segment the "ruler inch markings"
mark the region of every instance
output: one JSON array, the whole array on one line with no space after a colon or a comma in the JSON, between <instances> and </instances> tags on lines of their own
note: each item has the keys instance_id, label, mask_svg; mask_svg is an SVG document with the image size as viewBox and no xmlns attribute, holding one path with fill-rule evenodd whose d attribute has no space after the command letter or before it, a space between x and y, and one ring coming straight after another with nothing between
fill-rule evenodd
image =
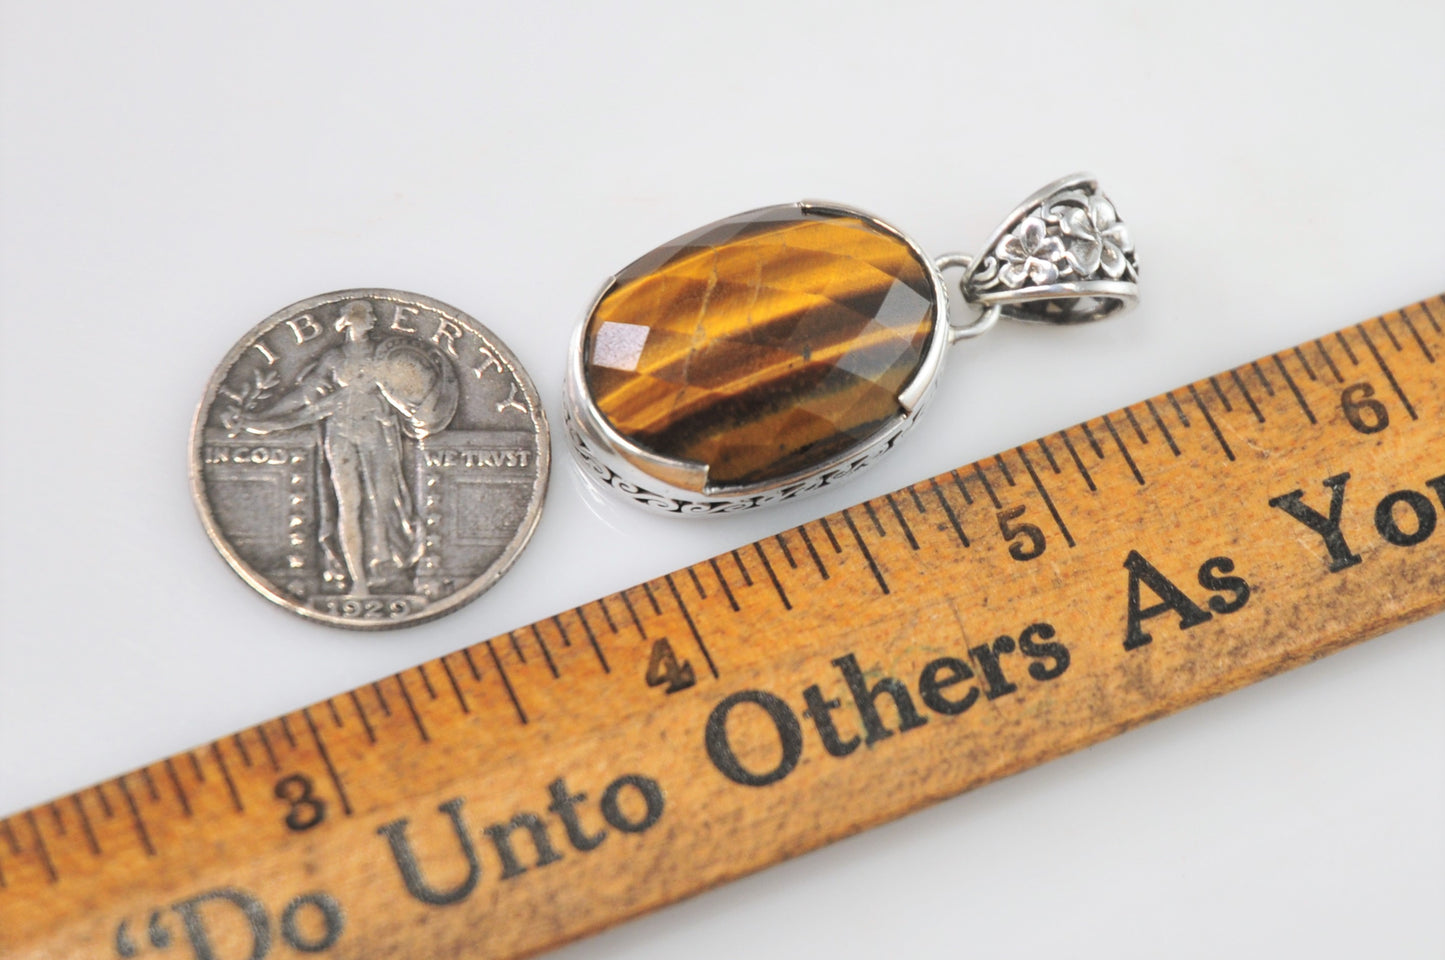
<instances>
[{"instance_id":1,"label":"ruler inch markings","mask_svg":"<svg viewBox=\"0 0 1445 960\"><path fill-rule=\"evenodd\" d=\"M554 680L555 679L560 679L560 674L549 649L546 644L536 624L530 625L530 630L536 641L543 655L544 660ZM648 590L649 598L652 591Z\"/></svg>"},{"instance_id":2,"label":"ruler inch markings","mask_svg":"<svg viewBox=\"0 0 1445 960\"><path fill-rule=\"evenodd\" d=\"M1125 416L1140 441L1141 445L1148 445L1149 441L1141 425L1136 418L1132 406L1127 406L1122 409Z\"/></svg>"},{"instance_id":3,"label":"ruler inch markings","mask_svg":"<svg viewBox=\"0 0 1445 960\"><path fill-rule=\"evenodd\" d=\"M249 768L254 765L248 749L245 744L240 731L233 735L232 739L238 753L241 757L244 765Z\"/></svg>"},{"instance_id":4,"label":"ruler inch markings","mask_svg":"<svg viewBox=\"0 0 1445 960\"><path fill-rule=\"evenodd\" d=\"M184 816L189 818L193 815L188 796L181 782L172 758L166 758L163 764L180 804Z\"/></svg>"},{"instance_id":5,"label":"ruler inch markings","mask_svg":"<svg viewBox=\"0 0 1445 960\"><path fill-rule=\"evenodd\" d=\"M459 706L463 713L468 714L472 711L462 691L457 678L448 661L446 655L438 659L449 682Z\"/></svg>"},{"instance_id":6,"label":"ruler inch markings","mask_svg":"<svg viewBox=\"0 0 1445 960\"><path fill-rule=\"evenodd\" d=\"M990 484L984 471L982 461L978 461L973 464L973 469L995 510L1002 509L1002 504L991 484Z\"/></svg>"},{"instance_id":7,"label":"ruler inch markings","mask_svg":"<svg viewBox=\"0 0 1445 960\"><path fill-rule=\"evenodd\" d=\"M51 814L58 836L63 838L68 836L68 830L61 812L58 802L52 801L47 805L47 809Z\"/></svg>"},{"instance_id":8,"label":"ruler inch markings","mask_svg":"<svg viewBox=\"0 0 1445 960\"><path fill-rule=\"evenodd\" d=\"M405 683L403 675L405 671L400 671L392 676L397 684L414 726L418 732L423 743L430 742L430 735L417 709L413 699Z\"/></svg>"},{"instance_id":9,"label":"ruler inch markings","mask_svg":"<svg viewBox=\"0 0 1445 960\"><path fill-rule=\"evenodd\" d=\"M761 541L753 542L754 549L762 564L767 575L785 610L792 610L792 605L763 549Z\"/></svg>"},{"instance_id":10,"label":"ruler inch markings","mask_svg":"<svg viewBox=\"0 0 1445 960\"><path fill-rule=\"evenodd\" d=\"M288 715L283 714L279 719L279 725L288 744L293 751L298 748L298 742L291 728ZM198 776L204 783L204 775L198 763L196 765ZM193 764L195 761L194 753L192 754Z\"/></svg>"},{"instance_id":11,"label":"ruler inch markings","mask_svg":"<svg viewBox=\"0 0 1445 960\"><path fill-rule=\"evenodd\" d=\"M1173 391L1169 391L1164 395L1170 402L1183 428L1190 429L1192 425L1184 409L1175 396Z\"/></svg>"},{"instance_id":12,"label":"ruler inch markings","mask_svg":"<svg viewBox=\"0 0 1445 960\"><path fill-rule=\"evenodd\" d=\"M1419 349L1429 363L1435 363L1435 356L1428 346L1405 309L1400 309L1399 315Z\"/></svg>"},{"instance_id":13,"label":"ruler inch markings","mask_svg":"<svg viewBox=\"0 0 1445 960\"><path fill-rule=\"evenodd\" d=\"M753 587L753 580L751 575L747 569L739 552L736 548L729 553L739 573L743 580L745 586L749 587Z\"/></svg>"},{"instance_id":14,"label":"ruler inch markings","mask_svg":"<svg viewBox=\"0 0 1445 960\"><path fill-rule=\"evenodd\" d=\"M891 592L889 586L871 552L868 548L857 528L847 507L840 514L844 520L867 564L882 592L887 595Z\"/></svg>"},{"instance_id":15,"label":"ruler inch markings","mask_svg":"<svg viewBox=\"0 0 1445 960\"><path fill-rule=\"evenodd\" d=\"M911 549L918 551L919 544L910 526L904 517L902 512L892 494L886 494L885 498L903 533Z\"/></svg>"},{"instance_id":16,"label":"ruler inch markings","mask_svg":"<svg viewBox=\"0 0 1445 960\"><path fill-rule=\"evenodd\" d=\"M1296 383L1289 373L1280 355L1277 353L1270 356L1301 409L1307 417L1309 423L1313 425L1317 423L1316 417Z\"/></svg>"},{"instance_id":17,"label":"ruler inch markings","mask_svg":"<svg viewBox=\"0 0 1445 960\"><path fill-rule=\"evenodd\" d=\"M150 835L140 811L130 791L125 779L126 775L122 775L115 780L131 814L133 826L144 850L148 856L152 857L156 856L156 849L153 845Z\"/></svg>"},{"instance_id":18,"label":"ruler inch markings","mask_svg":"<svg viewBox=\"0 0 1445 960\"><path fill-rule=\"evenodd\" d=\"M146 787L149 797L152 802L158 802L160 798L153 778L148 767L141 767L138 771Z\"/></svg>"},{"instance_id":19,"label":"ruler inch markings","mask_svg":"<svg viewBox=\"0 0 1445 960\"><path fill-rule=\"evenodd\" d=\"M1316 338L1312 342L1316 347L1327 367L1331 372L1337 383L1343 383L1344 379L1332 356L1330 354L1324 343L1323 338Z\"/></svg>"},{"instance_id":20,"label":"ruler inch markings","mask_svg":"<svg viewBox=\"0 0 1445 960\"><path fill-rule=\"evenodd\" d=\"M1388 321L1388 315L1382 315L1376 319L1383 333L1385 333L1386 337L1394 347L1397 353L1403 352L1403 347L1390 327Z\"/></svg>"},{"instance_id":21,"label":"ruler inch markings","mask_svg":"<svg viewBox=\"0 0 1445 960\"><path fill-rule=\"evenodd\" d=\"M1266 420L1261 410L1237 370L1232 370L1230 375L1246 402L1252 414L1259 424L1264 424Z\"/></svg>"},{"instance_id":22,"label":"ruler inch markings","mask_svg":"<svg viewBox=\"0 0 1445 960\"><path fill-rule=\"evenodd\" d=\"M631 600L628 595L628 591L625 589L613 595L618 597L622 602L640 638L645 640L648 636L647 632L643 626L642 622Z\"/></svg>"},{"instance_id":23,"label":"ruler inch markings","mask_svg":"<svg viewBox=\"0 0 1445 960\"><path fill-rule=\"evenodd\" d=\"M776 543L784 558L790 568L796 570L798 565L783 535L783 531L773 536L772 540Z\"/></svg>"},{"instance_id":24,"label":"ruler inch markings","mask_svg":"<svg viewBox=\"0 0 1445 960\"><path fill-rule=\"evenodd\" d=\"M1061 469L1055 458L1051 449L1048 445L1045 438L1041 437L1035 442L1045 457L1053 473L1058 476L1061 472Z\"/></svg>"},{"instance_id":25,"label":"ruler inch markings","mask_svg":"<svg viewBox=\"0 0 1445 960\"><path fill-rule=\"evenodd\" d=\"M209 747L211 754L221 773L236 812L244 812L244 806L234 781L222 755L218 741L212 741Z\"/></svg>"},{"instance_id":26,"label":"ruler inch markings","mask_svg":"<svg viewBox=\"0 0 1445 960\"><path fill-rule=\"evenodd\" d=\"M279 770L279 764L278 759L269 738L264 729L264 724L257 724L255 729L271 764L273 770Z\"/></svg>"},{"instance_id":27,"label":"ruler inch markings","mask_svg":"<svg viewBox=\"0 0 1445 960\"><path fill-rule=\"evenodd\" d=\"M1441 322L1437 319L1431 307L1429 301L1422 301L1415 305L1421 310L1437 334L1445 333L1445 328L1442 328Z\"/></svg>"},{"instance_id":28,"label":"ruler inch markings","mask_svg":"<svg viewBox=\"0 0 1445 960\"><path fill-rule=\"evenodd\" d=\"M807 531L806 524L796 528L802 541L822 580L828 580L830 575Z\"/></svg>"},{"instance_id":29,"label":"ruler inch markings","mask_svg":"<svg viewBox=\"0 0 1445 960\"><path fill-rule=\"evenodd\" d=\"M588 639L589 644L603 669L604 674L610 674L611 670L604 653L590 624L586 618L583 607L579 606L573 609ZM470 655L468 651L468 659L470 663ZM475 673L475 666L472 667Z\"/></svg>"},{"instance_id":30,"label":"ruler inch markings","mask_svg":"<svg viewBox=\"0 0 1445 960\"><path fill-rule=\"evenodd\" d=\"M1016 484L1014 479L1006 464L1002 454L992 457L993 462L1004 478L1009 487L1014 487Z\"/></svg>"},{"instance_id":31,"label":"ruler inch markings","mask_svg":"<svg viewBox=\"0 0 1445 960\"><path fill-rule=\"evenodd\" d=\"M1144 403L1174 457L1180 457L1181 451L1156 408L1152 399L1147 399Z\"/></svg>"},{"instance_id":32,"label":"ruler inch markings","mask_svg":"<svg viewBox=\"0 0 1445 960\"><path fill-rule=\"evenodd\" d=\"M1258 360L1250 361L1250 367L1265 390L1268 397L1275 398L1275 391L1272 383L1265 373Z\"/></svg>"},{"instance_id":33,"label":"ruler inch markings","mask_svg":"<svg viewBox=\"0 0 1445 960\"><path fill-rule=\"evenodd\" d=\"M1145 485L1145 480L1123 440L1118 433L1107 413L1101 420L1123 457L1136 482L1141 486Z\"/></svg>"},{"instance_id":34,"label":"ruler inch markings","mask_svg":"<svg viewBox=\"0 0 1445 960\"><path fill-rule=\"evenodd\" d=\"M83 793L77 792L70 798L80 820L91 854L97 857L101 856L103 851L88 815L84 808L83 801Z\"/></svg>"},{"instance_id":35,"label":"ruler inch markings","mask_svg":"<svg viewBox=\"0 0 1445 960\"><path fill-rule=\"evenodd\" d=\"M818 521L835 553L841 555L843 551L841 545L834 532L827 516L825 516Z\"/></svg>"},{"instance_id":36,"label":"ruler inch markings","mask_svg":"<svg viewBox=\"0 0 1445 960\"><path fill-rule=\"evenodd\" d=\"M1218 398L1225 412L1233 412L1233 407L1218 382L1217 376L1209 376L1208 381L1215 394Z\"/></svg>"},{"instance_id":37,"label":"ruler inch markings","mask_svg":"<svg viewBox=\"0 0 1445 960\"><path fill-rule=\"evenodd\" d=\"M733 612L740 612L740 607L730 587L725 578L719 565L715 557L707 561L711 568Z\"/></svg>"},{"instance_id":38,"label":"ruler inch markings","mask_svg":"<svg viewBox=\"0 0 1445 960\"><path fill-rule=\"evenodd\" d=\"M1359 324L1354 328L1359 334L1376 363L1386 378L1394 392L1400 400L1412 420L1418 420L1418 416L1414 407L1397 380L1392 369L1386 362L1368 334L1365 324Z\"/></svg>"},{"instance_id":39,"label":"ruler inch markings","mask_svg":"<svg viewBox=\"0 0 1445 960\"><path fill-rule=\"evenodd\" d=\"M1066 428L1057 434L1062 440L1078 472L1085 482L1090 492L1097 492L1097 487L1091 475L1084 465L1070 439Z\"/></svg>"},{"instance_id":40,"label":"ruler inch markings","mask_svg":"<svg viewBox=\"0 0 1445 960\"><path fill-rule=\"evenodd\" d=\"M602 612L604 620L613 634L618 634L619 630L606 603L606 597L602 597L594 601Z\"/></svg>"},{"instance_id":41,"label":"ruler inch markings","mask_svg":"<svg viewBox=\"0 0 1445 960\"><path fill-rule=\"evenodd\" d=\"M198 783L203 784L206 782L206 775L194 750L186 751L186 756L190 763L191 769ZM294 748L294 741L292 745Z\"/></svg>"},{"instance_id":42,"label":"ruler inch markings","mask_svg":"<svg viewBox=\"0 0 1445 960\"><path fill-rule=\"evenodd\" d=\"M560 614L551 617L550 621L553 625L562 641L564 648L571 648L572 644L570 635L562 621Z\"/></svg>"},{"instance_id":43,"label":"ruler inch markings","mask_svg":"<svg viewBox=\"0 0 1445 960\"><path fill-rule=\"evenodd\" d=\"M1022 445L1016 449L1035 488L1043 500L1055 523L1070 549L1075 547L1075 542L1052 498L1046 489L1028 458Z\"/></svg>"},{"instance_id":44,"label":"ruler inch markings","mask_svg":"<svg viewBox=\"0 0 1445 960\"><path fill-rule=\"evenodd\" d=\"M872 505L872 501L864 501L861 505L872 524L877 535L880 539L886 537L886 532L877 514Z\"/></svg>"},{"instance_id":45,"label":"ruler inch markings","mask_svg":"<svg viewBox=\"0 0 1445 960\"><path fill-rule=\"evenodd\" d=\"M481 673L472 655L472 647L464 647L461 651L465 661L466 661L475 681L481 682Z\"/></svg>"},{"instance_id":46,"label":"ruler inch markings","mask_svg":"<svg viewBox=\"0 0 1445 960\"><path fill-rule=\"evenodd\" d=\"M390 704L384 693L380 680L371 683L370 686L381 708L384 717L390 718L392 715Z\"/></svg>"},{"instance_id":47,"label":"ruler inch markings","mask_svg":"<svg viewBox=\"0 0 1445 960\"><path fill-rule=\"evenodd\" d=\"M1318 382L1318 377L1312 366L1308 361L1303 351L1299 345L1292 348L1292 352L1311 381Z\"/></svg>"},{"instance_id":48,"label":"ruler inch markings","mask_svg":"<svg viewBox=\"0 0 1445 960\"><path fill-rule=\"evenodd\" d=\"M688 628L712 675L715 679L719 677L719 672L705 642L695 623L691 613L684 602L671 574L666 574L664 579L679 609L683 616Z\"/></svg>"},{"instance_id":49,"label":"ruler inch markings","mask_svg":"<svg viewBox=\"0 0 1445 960\"><path fill-rule=\"evenodd\" d=\"M491 640L487 640L484 644L496 669L521 724L525 725L529 723L528 717L517 697L514 689Z\"/></svg>"},{"instance_id":50,"label":"ruler inch markings","mask_svg":"<svg viewBox=\"0 0 1445 960\"><path fill-rule=\"evenodd\" d=\"M426 669L426 663L421 663L414 668L421 680L424 688L432 701L438 699L438 695L432 683L428 672Z\"/></svg>"},{"instance_id":51,"label":"ruler inch markings","mask_svg":"<svg viewBox=\"0 0 1445 960\"><path fill-rule=\"evenodd\" d=\"M377 743L377 736L356 690L351 690L348 694L354 710L361 722L369 743L373 744Z\"/></svg>"},{"instance_id":52,"label":"ruler inch markings","mask_svg":"<svg viewBox=\"0 0 1445 960\"><path fill-rule=\"evenodd\" d=\"M662 616L662 609L658 602L649 582L644 581L640 586L654 611L654 616Z\"/></svg>"},{"instance_id":53,"label":"ruler inch markings","mask_svg":"<svg viewBox=\"0 0 1445 960\"><path fill-rule=\"evenodd\" d=\"M942 488L935 478L928 481L944 513L962 546L966 548L971 545L961 525L955 512L946 497Z\"/></svg>"},{"instance_id":54,"label":"ruler inch markings","mask_svg":"<svg viewBox=\"0 0 1445 960\"><path fill-rule=\"evenodd\" d=\"M309 707L302 710L302 715L309 729L323 764L332 783L342 806L343 812L348 818L354 813L341 778L332 760L319 730L310 714Z\"/></svg>"},{"instance_id":55,"label":"ruler inch markings","mask_svg":"<svg viewBox=\"0 0 1445 960\"><path fill-rule=\"evenodd\" d=\"M1199 393L1194 384L1190 384L1187 388L1198 409L1199 409L1228 460L1232 461L1236 459L1234 454L1210 412L1204 400Z\"/></svg>"},{"instance_id":56,"label":"ruler inch markings","mask_svg":"<svg viewBox=\"0 0 1445 960\"><path fill-rule=\"evenodd\" d=\"M1344 335L1344 330L1334 332L1333 336L1353 366L1359 366L1360 362Z\"/></svg>"},{"instance_id":57,"label":"ruler inch markings","mask_svg":"<svg viewBox=\"0 0 1445 960\"><path fill-rule=\"evenodd\" d=\"M33 809L25 811L24 816L35 838L37 855L49 878L49 882L53 884L59 882L59 875L56 869Z\"/></svg>"}]
</instances>

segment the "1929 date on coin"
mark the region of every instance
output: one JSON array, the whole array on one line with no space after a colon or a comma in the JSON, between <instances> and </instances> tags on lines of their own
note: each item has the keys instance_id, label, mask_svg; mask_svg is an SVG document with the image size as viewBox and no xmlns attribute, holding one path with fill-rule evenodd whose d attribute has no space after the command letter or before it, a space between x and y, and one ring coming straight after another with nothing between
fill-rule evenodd
<instances>
[{"instance_id":1,"label":"1929 date on coin","mask_svg":"<svg viewBox=\"0 0 1445 960\"><path fill-rule=\"evenodd\" d=\"M534 385L518 361L496 336L463 312L427 297L385 289L358 289L325 294L288 306L265 320L234 346L213 375L193 421L190 484L206 531L233 569L264 596L304 617L346 627L376 629L420 622L456 609L486 590L508 569L532 534L541 512L550 462L548 427Z\"/></svg>"}]
</instances>

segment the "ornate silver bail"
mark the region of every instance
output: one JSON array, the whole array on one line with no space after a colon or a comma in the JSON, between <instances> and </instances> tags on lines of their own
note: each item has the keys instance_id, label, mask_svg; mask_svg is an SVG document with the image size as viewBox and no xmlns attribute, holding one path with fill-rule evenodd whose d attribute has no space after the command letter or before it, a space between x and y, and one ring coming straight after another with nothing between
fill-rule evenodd
<instances>
[{"instance_id":1,"label":"ornate silver bail","mask_svg":"<svg viewBox=\"0 0 1445 960\"><path fill-rule=\"evenodd\" d=\"M951 324L949 342L978 336L990 329L1000 317L1031 323L1074 324L1099 320L1132 307L1138 301L1138 271L1131 234L1092 174L1078 173L1047 184L1019 204L991 235L978 257L948 253L934 261L937 269L963 268L959 288L966 303L979 307L983 312L969 324Z\"/></svg>"}]
</instances>

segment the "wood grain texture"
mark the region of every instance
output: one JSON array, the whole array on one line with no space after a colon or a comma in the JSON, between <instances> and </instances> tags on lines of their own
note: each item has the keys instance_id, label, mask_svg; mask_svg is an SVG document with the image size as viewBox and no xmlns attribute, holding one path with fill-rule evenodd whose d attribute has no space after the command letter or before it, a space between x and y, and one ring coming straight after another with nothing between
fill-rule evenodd
<instances>
[{"instance_id":1,"label":"wood grain texture","mask_svg":"<svg viewBox=\"0 0 1445 960\"><path fill-rule=\"evenodd\" d=\"M326 957L516 957L538 952L1445 609L1445 301L1438 297L1226 372L648 582L0 821L0 956L14 958L298 956L299 945Z\"/></svg>"}]
</instances>

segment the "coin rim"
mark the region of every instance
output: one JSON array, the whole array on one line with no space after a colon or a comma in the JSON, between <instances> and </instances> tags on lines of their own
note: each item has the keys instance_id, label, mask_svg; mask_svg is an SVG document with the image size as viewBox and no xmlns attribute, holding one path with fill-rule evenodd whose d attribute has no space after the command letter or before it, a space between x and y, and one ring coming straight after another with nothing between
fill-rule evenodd
<instances>
[{"instance_id":1,"label":"coin rim","mask_svg":"<svg viewBox=\"0 0 1445 960\"><path fill-rule=\"evenodd\" d=\"M424 295L388 288L357 288L338 290L303 299L275 311L239 338L214 370L192 419L189 441L189 476L192 498L208 537L231 569L263 597L306 620L369 633L422 624L452 612L476 599L508 572L536 531L544 505L551 467L550 432L545 411L532 379L510 348L487 327L455 307ZM260 336L298 313L345 299L368 299L403 302L423 306L479 334L499 356L517 380L529 402L537 439L537 472L526 516L500 557L484 573L450 595L414 615L375 621L339 617L304 606L274 587L239 557L220 529L206 495L203 474L202 451L205 422L221 385L245 351L251 349Z\"/></svg>"}]
</instances>

